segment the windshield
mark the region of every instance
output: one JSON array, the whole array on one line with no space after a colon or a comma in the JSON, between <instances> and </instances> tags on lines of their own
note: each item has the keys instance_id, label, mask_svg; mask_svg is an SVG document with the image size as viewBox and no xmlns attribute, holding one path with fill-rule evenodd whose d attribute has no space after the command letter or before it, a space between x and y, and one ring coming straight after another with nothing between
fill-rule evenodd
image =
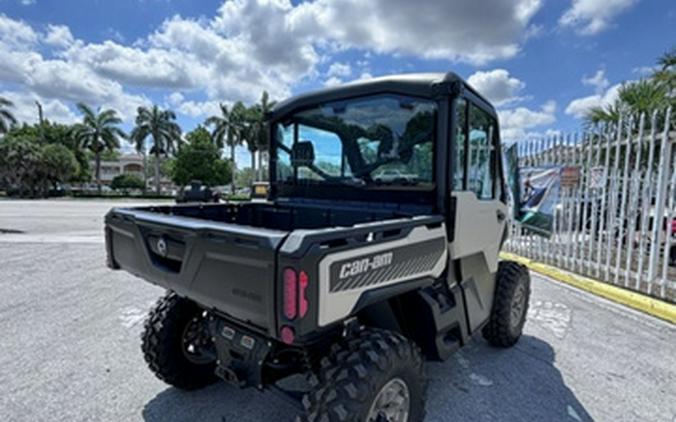
<instances>
[{"instance_id":1,"label":"windshield","mask_svg":"<svg viewBox=\"0 0 676 422\"><path fill-rule=\"evenodd\" d=\"M283 183L339 183L357 186L381 186L402 185L429 188L433 181L433 143L435 128L436 106L434 102L404 96L382 95L328 103L294 114L275 127L276 169L277 181Z\"/></svg>"}]
</instances>

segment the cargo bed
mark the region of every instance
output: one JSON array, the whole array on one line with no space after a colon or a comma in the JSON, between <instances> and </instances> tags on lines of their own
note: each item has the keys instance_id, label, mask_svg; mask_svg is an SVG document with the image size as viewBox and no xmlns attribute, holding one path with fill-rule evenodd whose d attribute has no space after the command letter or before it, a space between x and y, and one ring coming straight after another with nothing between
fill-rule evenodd
<instances>
[{"instance_id":1,"label":"cargo bed","mask_svg":"<svg viewBox=\"0 0 676 422\"><path fill-rule=\"evenodd\" d=\"M391 207L370 208L328 207L324 204L278 204L249 202L241 204L187 205L112 209L106 217L106 238L109 266L122 269L194 300L203 306L214 309L237 320L265 331L275 330L275 279L278 250L292 229L311 232L328 228L349 228L358 224L412 216L412 211Z\"/></svg>"}]
</instances>

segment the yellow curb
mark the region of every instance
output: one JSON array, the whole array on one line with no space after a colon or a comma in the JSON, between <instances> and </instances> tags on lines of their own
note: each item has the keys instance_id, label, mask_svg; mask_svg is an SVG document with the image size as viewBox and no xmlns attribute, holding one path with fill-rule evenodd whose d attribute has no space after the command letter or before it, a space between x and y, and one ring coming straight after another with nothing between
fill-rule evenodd
<instances>
[{"instance_id":1,"label":"yellow curb","mask_svg":"<svg viewBox=\"0 0 676 422\"><path fill-rule=\"evenodd\" d=\"M500 257L505 260L510 260L523 264L532 270L545 275L558 281L568 284L586 291L667 321L676 324L676 305L671 304L636 292L632 292L609 284L586 277L578 275L517 255L505 252L501 252Z\"/></svg>"}]
</instances>

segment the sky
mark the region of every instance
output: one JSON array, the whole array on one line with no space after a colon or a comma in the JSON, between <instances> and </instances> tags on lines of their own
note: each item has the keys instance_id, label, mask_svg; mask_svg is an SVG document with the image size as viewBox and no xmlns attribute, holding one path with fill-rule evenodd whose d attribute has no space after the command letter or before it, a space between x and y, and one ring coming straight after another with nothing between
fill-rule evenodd
<instances>
[{"instance_id":1,"label":"sky","mask_svg":"<svg viewBox=\"0 0 676 422\"><path fill-rule=\"evenodd\" d=\"M127 130L131 128L137 106L155 104L175 110L183 130L187 132L218 111L218 103L255 102L266 89L277 100L303 92L349 81L396 73L456 71L498 107L504 141L579 129L585 110L614 101L620 84L648 76L660 55L676 45L676 2L669 0L305 0L0 0L0 95L15 103L14 113L21 121L37 121L35 101L41 101L47 119L67 123L81 119L74 105L78 102L119 111ZM244 165L250 161L243 148L237 157Z\"/></svg>"}]
</instances>

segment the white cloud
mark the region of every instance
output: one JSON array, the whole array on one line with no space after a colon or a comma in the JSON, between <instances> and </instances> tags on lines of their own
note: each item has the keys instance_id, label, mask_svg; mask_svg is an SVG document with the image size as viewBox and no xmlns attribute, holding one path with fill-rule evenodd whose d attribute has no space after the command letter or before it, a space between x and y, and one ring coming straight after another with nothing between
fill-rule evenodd
<instances>
[{"instance_id":1,"label":"white cloud","mask_svg":"<svg viewBox=\"0 0 676 422\"><path fill-rule=\"evenodd\" d=\"M560 26L574 28L576 32L582 35L591 35L596 34L604 30L611 25L614 18L622 12L635 4L639 0L572 0L571 7L563 14L559 20Z\"/></svg>"},{"instance_id":2,"label":"white cloud","mask_svg":"<svg viewBox=\"0 0 676 422\"><path fill-rule=\"evenodd\" d=\"M173 16L146 36L129 45L119 41L88 42L75 38L66 25L48 25L45 30L36 30L26 23L0 14L0 89L23 90L42 99L67 104L83 101L91 105L115 108L127 120L132 118L137 107L151 102L139 92L152 88L181 112L191 116L202 116L210 113L218 102L256 101L266 89L274 100L289 96L293 86L308 80L323 81L328 85L349 79L361 71L360 80L371 77L368 68L360 67L357 72L347 63L334 62L322 75L317 67L330 62L335 51L350 48L360 49L361 57L369 58L373 52L477 63L512 57L527 37L533 16L541 7L542 0L514 0L507 2L493 2L486 0L461 0L443 3L431 0L422 0L413 3L407 0L315 0L295 5L289 0L228 0L223 3L214 17L194 19ZM512 86L520 81L508 77L506 82ZM184 94L181 99L168 93Z\"/></svg>"},{"instance_id":3,"label":"white cloud","mask_svg":"<svg viewBox=\"0 0 676 422\"><path fill-rule=\"evenodd\" d=\"M593 76L589 77L583 77L582 83L586 85L593 86L598 94L601 93L608 87L609 83L608 79L606 77L604 69L599 69Z\"/></svg>"},{"instance_id":4,"label":"white cloud","mask_svg":"<svg viewBox=\"0 0 676 422\"><path fill-rule=\"evenodd\" d=\"M528 136L528 129L550 125L556 121L556 103L550 100L543 104L539 110L532 110L525 107L519 107L512 109L498 111L500 122L502 139L506 141L514 141L522 139Z\"/></svg>"},{"instance_id":5,"label":"white cloud","mask_svg":"<svg viewBox=\"0 0 676 422\"><path fill-rule=\"evenodd\" d=\"M335 62L331 64L326 72L327 79L323 82L324 86L330 87L339 85L343 83L343 78L348 77L352 74L352 67L347 63Z\"/></svg>"},{"instance_id":6,"label":"white cloud","mask_svg":"<svg viewBox=\"0 0 676 422\"><path fill-rule=\"evenodd\" d=\"M59 100L42 98L37 95L31 93L11 91L2 91L0 96L9 100L13 103L12 114L21 122L35 123L39 120L36 100L42 104L44 118L50 121L69 124L78 121L79 117L65 104Z\"/></svg>"},{"instance_id":7,"label":"white cloud","mask_svg":"<svg viewBox=\"0 0 676 422\"><path fill-rule=\"evenodd\" d=\"M70 46L74 42L74 38L70 30L67 26L61 25L48 25L48 28L46 36L44 40L45 43L52 46L63 48Z\"/></svg>"},{"instance_id":8,"label":"white cloud","mask_svg":"<svg viewBox=\"0 0 676 422\"><path fill-rule=\"evenodd\" d=\"M201 102L189 100L190 101L185 101L179 105L177 110L181 113L190 116L194 118L205 118L209 116L216 115L220 115L220 109L218 101L207 101Z\"/></svg>"},{"instance_id":9,"label":"white cloud","mask_svg":"<svg viewBox=\"0 0 676 422\"><path fill-rule=\"evenodd\" d=\"M130 119L133 115L137 107L148 102L143 96L128 94L118 82L100 77L85 65L61 60L49 60L44 58L38 53L30 53L6 51L0 45L0 77L4 81L12 82L42 98L71 102L85 102L93 106L100 106L111 107L117 110L123 118Z\"/></svg>"},{"instance_id":10,"label":"white cloud","mask_svg":"<svg viewBox=\"0 0 676 422\"><path fill-rule=\"evenodd\" d=\"M38 41L38 34L27 24L22 21L12 19L3 14L0 14L0 46L4 46L5 48L24 49L30 47Z\"/></svg>"},{"instance_id":11,"label":"white cloud","mask_svg":"<svg viewBox=\"0 0 676 422\"><path fill-rule=\"evenodd\" d=\"M623 84L616 84L605 91L600 93L572 100L566 108L565 113L581 119L591 109L595 107L604 107L615 102L619 95L619 90Z\"/></svg>"},{"instance_id":12,"label":"white cloud","mask_svg":"<svg viewBox=\"0 0 676 422\"><path fill-rule=\"evenodd\" d=\"M189 88L195 86L196 78L209 76L201 65L196 66L196 60L183 54L176 52L173 56L169 50L152 48L145 50L123 46L112 41L105 41L101 44L85 44L81 42L70 48L62 54L69 62L78 63L85 65L104 78L111 79L129 85L151 87L180 88Z\"/></svg>"},{"instance_id":13,"label":"white cloud","mask_svg":"<svg viewBox=\"0 0 676 422\"><path fill-rule=\"evenodd\" d=\"M340 78L333 76L324 81L324 86L330 87L339 85L343 83L343 82Z\"/></svg>"},{"instance_id":14,"label":"white cloud","mask_svg":"<svg viewBox=\"0 0 676 422\"><path fill-rule=\"evenodd\" d=\"M350 75L352 71L350 65L346 63L336 62L332 63L327 72L327 77L346 77Z\"/></svg>"},{"instance_id":15,"label":"white cloud","mask_svg":"<svg viewBox=\"0 0 676 422\"><path fill-rule=\"evenodd\" d=\"M366 80L374 78L374 77L371 73L367 72L363 72L359 77L357 80Z\"/></svg>"},{"instance_id":16,"label":"white cloud","mask_svg":"<svg viewBox=\"0 0 676 422\"><path fill-rule=\"evenodd\" d=\"M185 96L179 92L174 92L167 96L167 100L170 105L175 107L183 103Z\"/></svg>"},{"instance_id":17,"label":"white cloud","mask_svg":"<svg viewBox=\"0 0 676 422\"><path fill-rule=\"evenodd\" d=\"M511 77L508 71L504 69L496 69L489 71L477 71L468 78L468 83L486 97L496 106L500 106L520 100L517 94L524 88L525 84L517 78Z\"/></svg>"},{"instance_id":18,"label":"white cloud","mask_svg":"<svg viewBox=\"0 0 676 422\"><path fill-rule=\"evenodd\" d=\"M299 30L289 25L289 16L299 7L294 7L289 0L231 0L223 3L219 10L219 14L210 26L220 35L232 40L237 39L240 46L246 47L246 53L248 60L253 60L263 66L268 67L273 66L286 81L297 80L314 68L319 61L319 56L303 30Z\"/></svg>"},{"instance_id":19,"label":"white cloud","mask_svg":"<svg viewBox=\"0 0 676 422\"><path fill-rule=\"evenodd\" d=\"M443 2L428 0L373 0L369 1L345 0L317 0L309 3L303 3L290 10L286 24L299 34L303 34L311 38L337 42L341 46L368 49L381 53L403 54L428 58L455 60L477 63L483 63L495 59L512 57L517 53L533 16L541 7L541 0L488 1L474 0L458 0L451 2ZM282 0L276 0L275 3L289 3Z\"/></svg>"},{"instance_id":20,"label":"white cloud","mask_svg":"<svg viewBox=\"0 0 676 422\"><path fill-rule=\"evenodd\" d=\"M20 3L25 6L32 5L36 3L36 0L20 0Z\"/></svg>"}]
</instances>

